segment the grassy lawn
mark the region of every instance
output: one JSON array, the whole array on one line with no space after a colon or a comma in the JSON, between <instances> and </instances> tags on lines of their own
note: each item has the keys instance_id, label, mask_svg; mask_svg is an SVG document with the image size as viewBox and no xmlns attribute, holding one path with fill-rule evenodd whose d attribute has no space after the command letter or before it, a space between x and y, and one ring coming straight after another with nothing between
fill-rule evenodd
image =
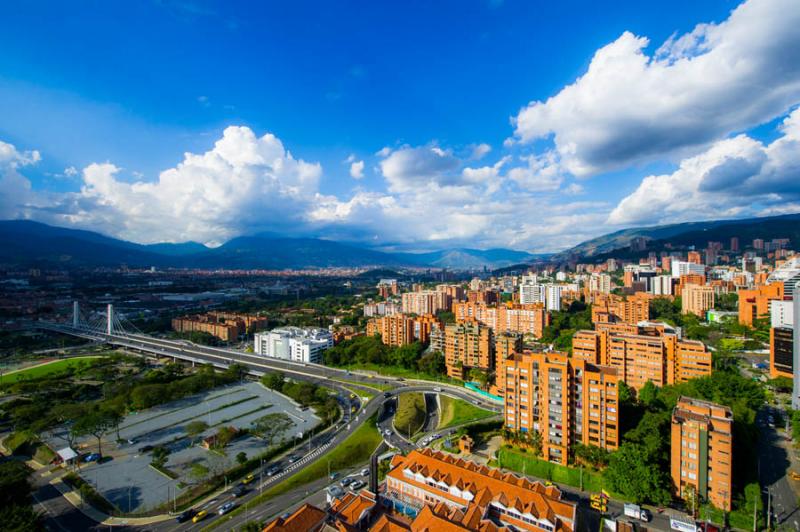
<instances>
[{"instance_id":1,"label":"grassy lawn","mask_svg":"<svg viewBox=\"0 0 800 532\"><path fill-rule=\"evenodd\" d=\"M369 391L363 388L364 387L358 388L345 386L344 388L350 392L358 397L366 397L370 399L377 395L377 390L373 389L372 390L371 386Z\"/></svg>"},{"instance_id":2,"label":"grassy lawn","mask_svg":"<svg viewBox=\"0 0 800 532\"><path fill-rule=\"evenodd\" d=\"M426 407L424 395L418 391L414 393L405 393L398 396L398 404L394 422L395 428L402 434L407 437L413 436L424 424L426 420Z\"/></svg>"},{"instance_id":3,"label":"grassy lawn","mask_svg":"<svg viewBox=\"0 0 800 532\"><path fill-rule=\"evenodd\" d=\"M552 463L542 460L529 453L524 453L511 449L502 448L499 452L498 465L503 468L557 483L581 488L581 473L579 469ZM594 471L584 470L582 474L583 484L583 490L594 492L598 492L603 488L609 491L604 485L602 474Z\"/></svg>"},{"instance_id":4,"label":"grassy lawn","mask_svg":"<svg viewBox=\"0 0 800 532\"><path fill-rule=\"evenodd\" d=\"M342 378L337 378L334 381L343 383L347 384L351 384L359 386L371 388L382 392L392 390L397 386L375 382L370 382L366 383L348 379ZM359 392L363 394L365 392Z\"/></svg>"},{"instance_id":5,"label":"grassy lawn","mask_svg":"<svg viewBox=\"0 0 800 532\"><path fill-rule=\"evenodd\" d=\"M441 412L440 415L439 429L444 429L469 422L481 420L496 415L495 413L478 407L463 400L451 398L445 395L439 395Z\"/></svg>"},{"instance_id":6,"label":"grassy lawn","mask_svg":"<svg viewBox=\"0 0 800 532\"><path fill-rule=\"evenodd\" d=\"M343 369L353 370L370 371L375 372L380 375L439 382L443 382L463 386L463 382L450 378L445 375L435 376L417 371L401 367L375 364L356 364L348 366L337 366Z\"/></svg>"},{"instance_id":7,"label":"grassy lawn","mask_svg":"<svg viewBox=\"0 0 800 532\"><path fill-rule=\"evenodd\" d=\"M53 374L62 372L80 365L85 364L94 359L103 358L99 356L85 356L59 360L2 375L2 384L13 383L25 379L34 379Z\"/></svg>"}]
</instances>

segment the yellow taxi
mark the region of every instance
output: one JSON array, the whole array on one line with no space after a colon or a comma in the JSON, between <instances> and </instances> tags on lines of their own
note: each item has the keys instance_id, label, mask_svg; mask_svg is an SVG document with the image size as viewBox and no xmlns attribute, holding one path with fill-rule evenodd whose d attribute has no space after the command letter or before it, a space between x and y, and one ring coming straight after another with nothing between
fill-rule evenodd
<instances>
[{"instance_id":1,"label":"yellow taxi","mask_svg":"<svg viewBox=\"0 0 800 532\"><path fill-rule=\"evenodd\" d=\"M255 477L254 474L250 473L252 474L248 474L242 481L243 484L248 484L254 481Z\"/></svg>"},{"instance_id":2,"label":"yellow taxi","mask_svg":"<svg viewBox=\"0 0 800 532\"><path fill-rule=\"evenodd\" d=\"M192 523L197 523L204 519L208 514L207 510L202 510L196 514L192 519Z\"/></svg>"}]
</instances>

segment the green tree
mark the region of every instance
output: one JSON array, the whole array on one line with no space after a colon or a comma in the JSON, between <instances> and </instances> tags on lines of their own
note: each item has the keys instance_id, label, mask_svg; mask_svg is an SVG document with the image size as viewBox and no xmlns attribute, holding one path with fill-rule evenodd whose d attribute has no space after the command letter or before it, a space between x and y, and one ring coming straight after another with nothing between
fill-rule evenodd
<instances>
[{"instance_id":1,"label":"green tree","mask_svg":"<svg viewBox=\"0 0 800 532\"><path fill-rule=\"evenodd\" d=\"M109 428L114 430L116 435L116 439L118 442L121 441L120 432L120 427L124 419L123 413L119 410L111 408L107 408L105 411L105 416L107 417Z\"/></svg>"},{"instance_id":2,"label":"green tree","mask_svg":"<svg viewBox=\"0 0 800 532\"><path fill-rule=\"evenodd\" d=\"M476 368L470 368L467 376L470 381L477 382L481 389L487 389L491 380L491 376L487 371Z\"/></svg>"},{"instance_id":3,"label":"green tree","mask_svg":"<svg viewBox=\"0 0 800 532\"><path fill-rule=\"evenodd\" d=\"M657 463L653 463L652 458L642 445L626 442L611 456L608 467L604 472L605 478L612 490L622 495L635 503L648 502L659 504L668 504L671 499L670 492L670 478Z\"/></svg>"},{"instance_id":4,"label":"green tree","mask_svg":"<svg viewBox=\"0 0 800 532\"><path fill-rule=\"evenodd\" d=\"M44 530L41 517L31 506L30 494L32 489L29 480L29 476L32 471L23 462L15 461L0 463L0 529L5 531L22 532L32 531L37 532Z\"/></svg>"},{"instance_id":5,"label":"green tree","mask_svg":"<svg viewBox=\"0 0 800 532\"><path fill-rule=\"evenodd\" d=\"M238 452L236 456L236 460L239 465L244 465L247 461L247 454L244 452Z\"/></svg>"},{"instance_id":6,"label":"green tree","mask_svg":"<svg viewBox=\"0 0 800 532\"><path fill-rule=\"evenodd\" d=\"M620 404L628 403L632 403L635 399L634 395L635 391L622 380L618 380L618 400Z\"/></svg>"},{"instance_id":7,"label":"green tree","mask_svg":"<svg viewBox=\"0 0 800 532\"><path fill-rule=\"evenodd\" d=\"M29 501L29 495L31 491L31 486L28 479L31 471L23 462L17 461L9 461L4 463L0 463L0 507L16 505L26 505Z\"/></svg>"},{"instance_id":8,"label":"green tree","mask_svg":"<svg viewBox=\"0 0 800 532\"><path fill-rule=\"evenodd\" d=\"M113 425L114 421L109 413L96 409L78 419L73 427L75 434L79 436L86 435L90 435L96 438L98 447L98 454L102 456L102 437Z\"/></svg>"},{"instance_id":9,"label":"green tree","mask_svg":"<svg viewBox=\"0 0 800 532\"><path fill-rule=\"evenodd\" d=\"M192 440L193 445L196 437L204 432L208 428L208 424L205 422L200 420L196 420L188 423L185 427L185 432Z\"/></svg>"},{"instance_id":10,"label":"green tree","mask_svg":"<svg viewBox=\"0 0 800 532\"><path fill-rule=\"evenodd\" d=\"M209 469L204 465L200 463L194 463L190 468L189 475L197 481L201 481L205 479L209 474Z\"/></svg>"},{"instance_id":11,"label":"green tree","mask_svg":"<svg viewBox=\"0 0 800 532\"><path fill-rule=\"evenodd\" d=\"M658 399L658 388L654 385L652 381L649 380L645 382L638 394L639 401L647 408L655 407Z\"/></svg>"},{"instance_id":12,"label":"green tree","mask_svg":"<svg viewBox=\"0 0 800 532\"><path fill-rule=\"evenodd\" d=\"M455 316L452 312L446 311L439 311L436 315L439 320L444 324L451 324L455 323Z\"/></svg>"},{"instance_id":13,"label":"green tree","mask_svg":"<svg viewBox=\"0 0 800 532\"><path fill-rule=\"evenodd\" d=\"M265 440L268 447L274 444L276 439L281 436L293 426L293 422L285 412L268 414L252 422L251 426L251 430Z\"/></svg>"},{"instance_id":14,"label":"green tree","mask_svg":"<svg viewBox=\"0 0 800 532\"><path fill-rule=\"evenodd\" d=\"M281 372L269 372L262 376L261 383L266 387L273 390L280 392L283 388L286 382L285 375Z\"/></svg>"},{"instance_id":15,"label":"green tree","mask_svg":"<svg viewBox=\"0 0 800 532\"><path fill-rule=\"evenodd\" d=\"M158 469L162 468L166 465L169 456L171 452L167 447L163 446L158 446L153 449L151 457L151 465Z\"/></svg>"},{"instance_id":16,"label":"green tree","mask_svg":"<svg viewBox=\"0 0 800 532\"><path fill-rule=\"evenodd\" d=\"M446 371L446 364L444 355L438 351L435 351L424 354L417 362L418 370L431 376L438 376L443 375Z\"/></svg>"},{"instance_id":17,"label":"green tree","mask_svg":"<svg viewBox=\"0 0 800 532\"><path fill-rule=\"evenodd\" d=\"M216 434L216 440L214 446L217 449L222 449L226 447L237 435L237 430L232 427L223 426L219 428Z\"/></svg>"},{"instance_id":18,"label":"green tree","mask_svg":"<svg viewBox=\"0 0 800 532\"><path fill-rule=\"evenodd\" d=\"M42 515L38 513L29 505L11 505L13 506L0 507L0 523L2 523L2 530L6 532L42 532L46 530L43 524Z\"/></svg>"}]
</instances>

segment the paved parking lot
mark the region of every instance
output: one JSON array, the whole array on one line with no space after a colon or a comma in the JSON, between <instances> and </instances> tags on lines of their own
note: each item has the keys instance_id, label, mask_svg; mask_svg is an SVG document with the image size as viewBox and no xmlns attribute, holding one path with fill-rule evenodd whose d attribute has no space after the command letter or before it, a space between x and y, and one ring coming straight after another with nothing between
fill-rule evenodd
<instances>
[{"instance_id":1,"label":"paved parking lot","mask_svg":"<svg viewBox=\"0 0 800 532\"><path fill-rule=\"evenodd\" d=\"M292 438L299 432L306 432L318 424L319 420L310 409L304 411L288 398L265 388L258 383L250 382L217 389L127 416L120 428L120 438L135 442L117 445L115 433L108 434L104 442L104 453L109 459L101 464L87 464L81 468L81 475L110 501L124 511L142 511L154 508L170 500L181 492L180 482L186 485L198 481L190 476L192 464L200 463L212 471L222 471L234 466L237 453L244 451L250 458L264 452L267 448L264 440L251 436L236 439L224 449L224 453L206 450L199 444L203 436L214 434L222 425L246 429L254 421L268 414L286 413L295 424L283 434L286 439ZM146 445L163 445L171 450L166 467L180 477L176 480L170 479L150 466L151 457L149 453L139 453L139 449ZM198 437L190 438L186 435L186 424L197 420L206 422L211 427ZM79 440L78 445L91 452L96 451L96 440L92 437ZM49 442L55 449L66 446L63 434L55 433Z\"/></svg>"}]
</instances>

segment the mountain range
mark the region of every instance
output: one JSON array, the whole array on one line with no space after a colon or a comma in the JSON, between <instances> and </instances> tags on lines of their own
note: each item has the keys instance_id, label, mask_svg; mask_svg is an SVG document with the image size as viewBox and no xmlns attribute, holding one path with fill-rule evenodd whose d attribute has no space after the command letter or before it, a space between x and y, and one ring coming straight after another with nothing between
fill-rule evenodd
<instances>
[{"instance_id":1,"label":"mountain range","mask_svg":"<svg viewBox=\"0 0 800 532\"><path fill-rule=\"evenodd\" d=\"M753 239L760 238L766 241L776 238L788 238L795 246L800 243L800 213L754 218L705 221L635 228L631 228L607 234L584 242L574 247L551 256L550 260L555 262L585 258L601 259L611 255L623 258L632 258L642 254L629 249L634 238L642 238L648 241L646 254L651 251L659 251L669 246L705 248L709 241L723 242L723 248L728 249L731 237L738 237L742 248L751 243Z\"/></svg>"},{"instance_id":2,"label":"mountain range","mask_svg":"<svg viewBox=\"0 0 800 532\"><path fill-rule=\"evenodd\" d=\"M47 266L72 267L111 267L125 264L131 267L186 268L213 269L292 269L322 267L433 267L457 270L491 268L522 269L536 261L559 262L587 259L598 261L610 256L633 259L646 253L674 247L705 247L709 241L720 241L727 250L731 237L739 237L742 249L756 239L788 238L796 246L800 241L800 213L769 217L695 222L625 229L598 237L556 254L536 254L501 248L483 250L466 248L447 249L421 253L379 251L359 245L315 238L288 238L269 233L237 237L214 249L196 242L164 243L145 245L112 238L95 232L53 226L26 220L0 221L0 264L19 267ZM630 249L634 238L647 239L647 250L643 252Z\"/></svg>"},{"instance_id":3,"label":"mountain range","mask_svg":"<svg viewBox=\"0 0 800 532\"><path fill-rule=\"evenodd\" d=\"M286 238L267 233L233 238L221 246L213 248L194 242L143 245L113 238L94 232L53 226L26 220L0 221L0 263L13 266L110 267L125 264L131 267L185 268L274 269L320 267L351 267L374 266L409 267L443 267L454 269L496 268L533 260L538 256L524 252L505 249L482 250L462 248L423 253L384 252L356 245L315 238Z\"/></svg>"}]
</instances>

